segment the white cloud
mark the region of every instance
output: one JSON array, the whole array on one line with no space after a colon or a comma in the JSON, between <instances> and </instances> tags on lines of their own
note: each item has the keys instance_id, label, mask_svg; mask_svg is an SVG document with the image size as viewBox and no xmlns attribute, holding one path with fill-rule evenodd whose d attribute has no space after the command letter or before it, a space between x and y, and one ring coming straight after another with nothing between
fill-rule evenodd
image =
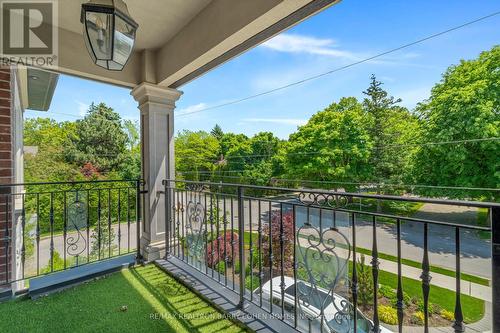
<instances>
[{"instance_id":1,"label":"white cloud","mask_svg":"<svg viewBox=\"0 0 500 333\"><path fill-rule=\"evenodd\" d=\"M75 101L78 106L78 114L83 117L85 116L90 106L89 104L84 103L80 101Z\"/></svg>"},{"instance_id":2,"label":"white cloud","mask_svg":"<svg viewBox=\"0 0 500 333\"><path fill-rule=\"evenodd\" d=\"M356 59L357 57L351 52L334 48L336 45L335 41L331 39L322 39L313 37L289 34L280 34L262 44L262 47L281 52L294 53L304 53L350 59Z\"/></svg>"},{"instance_id":3,"label":"white cloud","mask_svg":"<svg viewBox=\"0 0 500 333\"><path fill-rule=\"evenodd\" d=\"M183 114L187 114L200 111L206 108L207 108L208 105L205 103L200 103L192 105L191 105L187 107L183 108L177 110L176 114L179 115Z\"/></svg>"},{"instance_id":4,"label":"white cloud","mask_svg":"<svg viewBox=\"0 0 500 333\"><path fill-rule=\"evenodd\" d=\"M290 118L246 118L242 121L244 122L251 123L274 123L279 124L294 125L298 126L305 125L308 121L304 119Z\"/></svg>"}]
</instances>

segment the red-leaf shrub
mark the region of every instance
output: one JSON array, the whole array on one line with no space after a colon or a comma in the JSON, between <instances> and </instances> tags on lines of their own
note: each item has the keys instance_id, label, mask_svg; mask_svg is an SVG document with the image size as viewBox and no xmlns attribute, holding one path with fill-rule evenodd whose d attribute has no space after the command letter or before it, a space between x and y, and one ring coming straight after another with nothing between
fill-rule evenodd
<instances>
[{"instance_id":1,"label":"red-leaf shrub","mask_svg":"<svg viewBox=\"0 0 500 333\"><path fill-rule=\"evenodd\" d=\"M100 175L98 168L93 165L92 163L88 162L87 161L80 169L80 171L83 176L87 178L98 178Z\"/></svg>"},{"instance_id":2,"label":"red-leaf shrub","mask_svg":"<svg viewBox=\"0 0 500 333\"><path fill-rule=\"evenodd\" d=\"M207 244L207 255L206 262L209 267L215 267L219 262L224 261L226 255L228 259L228 263L234 263L238 256L238 248L239 238L237 233L229 231L224 232L226 233L221 233L217 238ZM233 245L230 243L233 241Z\"/></svg>"},{"instance_id":3,"label":"red-leaf shrub","mask_svg":"<svg viewBox=\"0 0 500 333\"><path fill-rule=\"evenodd\" d=\"M271 236L272 245L272 252L273 256L272 265L275 274L281 274L281 261L283 261L283 266L284 274L290 275L293 274L293 264L294 260L293 256L294 242L294 224L292 212L281 213L277 210L272 212L271 219L271 224L264 226L263 230L262 245L263 264L265 267L269 267L271 248L269 242L269 232L271 227L272 237ZM284 255L282 259L281 255L281 230L283 230L283 245ZM284 225L281 227L281 222Z\"/></svg>"}]
</instances>

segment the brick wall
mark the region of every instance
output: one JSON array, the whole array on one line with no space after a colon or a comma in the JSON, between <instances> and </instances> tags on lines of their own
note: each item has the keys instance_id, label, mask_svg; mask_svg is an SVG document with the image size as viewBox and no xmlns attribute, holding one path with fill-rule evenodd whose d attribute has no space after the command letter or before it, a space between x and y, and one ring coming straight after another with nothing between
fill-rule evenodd
<instances>
[{"instance_id":1,"label":"brick wall","mask_svg":"<svg viewBox=\"0 0 500 333\"><path fill-rule=\"evenodd\" d=\"M12 138L11 119L11 72L10 68L0 68L0 184L7 184L12 183L13 167ZM11 213L6 214L7 204L6 200L9 200L9 212L12 207L12 202L4 189L0 189L0 288L5 287L4 283L7 278L7 269L11 279L11 251L7 251L7 242L3 239L6 235L6 228L8 227L9 236L12 236L11 226L10 221L12 220ZM6 252L9 254L7 257Z\"/></svg>"}]
</instances>

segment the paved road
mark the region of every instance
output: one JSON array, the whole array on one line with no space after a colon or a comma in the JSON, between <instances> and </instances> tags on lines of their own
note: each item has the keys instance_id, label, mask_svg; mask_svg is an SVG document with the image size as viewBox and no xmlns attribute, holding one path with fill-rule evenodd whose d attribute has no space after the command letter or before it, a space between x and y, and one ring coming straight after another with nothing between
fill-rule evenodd
<instances>
[{"instance_id":1,"label":"paved road","mask_svg":"<svg viewBox=\"0 0 500 333\"><path fill-rule=\"evenodd\" d=\"M68 232L66 239L66 247L65 244L63 235L54 236L54 247L61 257L62 259L66 248L67 259L73 258L77 254L84 257L83 262L86 261L88 245L87 238L87 231L83 230L82 234L79 239L77 232ZM40 238L39 251L39 264L40 270L49 265L50 255L50 246L51 240L49 235L49 237ZM36 273L37 267L37 248L35 242L34 249L34 253L31 258L27 258L25 266L26 274ZM128 250L128 237L127 224L120 224L121 235L120 249L121 253L126 253ZM130 249L136 249L136 223L130 223ZM114 255L118 255L118 225L114 224L112 227L115 234L115 238L112 243L112 247L115 249ZM90 238L90 249L92 248L92 244L98 242L92 238ZM77 245L73 247L68 245L68 241L75 243ZM92 234L92 230L90 230L90 235Z\"/></svg>"}]
</instances>

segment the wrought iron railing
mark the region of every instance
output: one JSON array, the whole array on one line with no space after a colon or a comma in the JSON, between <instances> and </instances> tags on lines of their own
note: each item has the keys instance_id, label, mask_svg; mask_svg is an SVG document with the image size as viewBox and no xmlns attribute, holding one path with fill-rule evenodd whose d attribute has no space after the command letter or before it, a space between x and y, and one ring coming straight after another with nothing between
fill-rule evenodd
<instances>
[{"instance_id":1,"label":"wrought iron railing","mask_svg":"<svg viewBox=\"0 0 500 333\"><path fill-rule=\"evenodd\" d=\"M138 224L141 206L141 181L115 180L97 181L53 182L0 185L0 286L118 256L135 252L140 257L137 247L140 229Z\"/></svg>"},{"instance_id":2,"label":"wrought iron railing","mask_svg":"<svg viewBox=\"0 0 500 333\"><path fill-rule=\"evenodd\" d=\"M431 255L443 255L435 250L437 245L443 246L451 259L448 263L446 278L456 287L446 286L454 299L452 317L437 323L452 326L455 332L464 332L465 323L462 289L462 247L464 235L478 234L477 240L491 237L494 245L492 278L493 328L499 329L500 300L498 279L500 268L498 252L500 204L489 203L428 199L403 196L393 196L254 186L235 184L165 180L166 208L166 239L167 259L171 256L177 257L238 294L241 308L250 302L267 312L282 319L297 330L305 332L374 332L403 331L408 322L406 283L410 286L403 269L408 260L409 248L419 256L418 263L412 262L413 268L418 267L420 274L417 278L419 293L420 322L412 325L421 326L426 333L432 325L430 294L444 290L433 286L432 274L444 274L442 270L434 270ZM416 211L423 203L447 208L454 207L473 207L480 210L483 220L479 226L476 218L456 223L453 213L437 212L432 217L419 215ZM382 325L380 318L382 305L388 305L386 295L391 293L395 313L394 326ZM392 260L393 272L383 271L379 266L382 260ZM387 248L389 242L394 246L394 257L380 251L380 247ZM363 256L372 257L368 263L360 262ZM438 227L442 236L434 235Z\"/></svg>"}]
</instances>

